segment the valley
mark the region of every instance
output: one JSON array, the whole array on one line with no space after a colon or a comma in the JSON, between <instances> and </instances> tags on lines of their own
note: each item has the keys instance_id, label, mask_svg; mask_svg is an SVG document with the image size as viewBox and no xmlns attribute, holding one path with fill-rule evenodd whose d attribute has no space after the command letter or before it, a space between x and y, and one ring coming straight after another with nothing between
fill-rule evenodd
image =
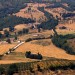
<instances>
[{"instance_id":1,"label":"valley","mask_svg":"<svg viewBox=\"0 0 75 75\"><path fill-rule=\"evenodd\" d=\"M54 2L48 3L44 3L38 2L40 3L34 2L27 3L29 2L27 2L24 7L19 10L18 11L8 15L9 16L3 17L1 19L0 26L2 26L0 29L0 66L4 68L4 69L9 67L6 66L9 66L13 64L15 64L18 66L18 70L25 72L26 74L26 75L30 74L30 70L32 74L30 75L54 75L54 74L58 75L68 75L68 73L69 70L71 71L69 74L72 73L73 73L72 75L74 75L75 65L75 46L74 48L75 40L75 15L75 11L71 11L68 3L59 2L53 3ZM55 72L50 73L49 67L52 67L52 69L57 68L59 68L53 71ZM67 73L63 70L64 68L66 66ZM23 73L19 74L19 72L16 74L13 75L20 75ZM31 56L26 56L26 54L27 53ZM37 70L42 70L41 72ZM44 69L46 71L43 73ZM59 70L62 72L58 72L58 70ZM42 56L41 60L40 57L40 56ZM74 69L72 69L73 67L74 65ZM63 68L62 70L61 70L60 69ZM57 4L60 3L59 5ZM1 7L1 3L0 5ZM27 68L26 66L27 64ZM69 69L68 71L68 67ZM5 73L4 75L6 75ZM39 66L41 67L38 67Z\"/></svg>"}]
</instances>

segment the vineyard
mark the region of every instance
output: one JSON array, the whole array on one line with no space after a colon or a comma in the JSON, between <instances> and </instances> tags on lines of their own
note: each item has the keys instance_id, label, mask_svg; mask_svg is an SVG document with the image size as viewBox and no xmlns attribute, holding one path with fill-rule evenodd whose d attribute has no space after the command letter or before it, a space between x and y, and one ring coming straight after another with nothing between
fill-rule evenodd
<instances>
[{"instance_id":1,"label":"vineyard","mask_svg":"<svg viewBox=\"0 0 75 75\"><path fill-rule=\"evenodd\" d=\"M51 59L40 61L30 62L22 63L10 64L0 65L0 68L3 68L3 70L5 74L8 73L8 75L9 75L9 72L8 72L10 68L10 65L12 70L10 70L10 73L12 71L12 73L15 73L14 69L15 71L17 68L17 71L20 75L21 73L25 74L25 71L30 71L30 73L37 71L43 72L41 71L45 70L49 70L47 69L53 70L57 70L62 69L63 71L63 69L67 70L68 68L71 69L75 69L75 61L70 61L61 59L49 58ZM13 66L14 66L14 67L13 68Z\"/></svg>"}]
</instances>

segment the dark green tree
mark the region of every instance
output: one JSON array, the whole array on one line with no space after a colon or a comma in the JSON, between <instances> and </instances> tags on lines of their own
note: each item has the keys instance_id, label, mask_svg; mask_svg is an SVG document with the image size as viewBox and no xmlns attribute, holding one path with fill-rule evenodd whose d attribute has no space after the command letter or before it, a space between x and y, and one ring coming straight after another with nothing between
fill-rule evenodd
<instances>
[{"instance_id":1,"label":"dark green tree","mask_svg":"<svg viewBox=\"0 0 75 75\"><path fill-rule=\"evenodd\" d=\"M9 38L5 41L8 42L10 44L11 44L11 40Z\"/></svg>"},{"instance_id":2,"label":"dark green tree","mask_svg":"<svg viewBox=\"0 0 75 75\"><path fill-rule=\"evenodd\" d=\"M4 31L5 37L9 37L10 35L9 31L5 30Z\"/></svg>"},{"instance_id":3,"label":"dark green tree","mask_svg":"<svg viewBox=\"0 0 75 75\"><path fill-rule=\"evenodd\" d=\"M2 38L2 33L0 31L0 38Z\"/></svg>"},{"instance_id":4,"label":"dark green tree","mask_svg":"<svg viewBox=\"0 0 75 75\"><path fill-rule=\"evenodd\" d=\"M29 30L28 28L23 28L23 32L24 34L28 34Z\"/></svg>"}]
</instances>

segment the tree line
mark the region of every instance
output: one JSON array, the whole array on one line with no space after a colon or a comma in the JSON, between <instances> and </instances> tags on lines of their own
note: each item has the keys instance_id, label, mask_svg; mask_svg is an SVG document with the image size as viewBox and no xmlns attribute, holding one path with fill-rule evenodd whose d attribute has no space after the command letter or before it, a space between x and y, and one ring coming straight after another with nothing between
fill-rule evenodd
<instances>
[{"instance_id":1,"label":"tree line","mask_svg":"<svg viewBox=\"0 0 75 75\"><path fill-rule=\"evenodd\" d=\"M67 41L67 40L75 38L75 35L69 34L67 35L62 35L54 36L52 39L53 44L54 44L58 47L64 49L67 53L75 55L75 50L71 47L69 45Z\"/></svg>"}]
</instances>

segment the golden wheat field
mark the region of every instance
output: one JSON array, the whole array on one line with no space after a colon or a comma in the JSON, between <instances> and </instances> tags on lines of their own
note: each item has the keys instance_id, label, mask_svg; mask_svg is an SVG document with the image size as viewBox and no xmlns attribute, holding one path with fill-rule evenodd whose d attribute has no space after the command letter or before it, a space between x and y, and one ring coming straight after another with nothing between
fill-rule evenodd
<instances>
[{"instance_id":1,"label":"golden wheat field","mask_svg":"<svg viewBox=\"0 0 75 75\"><path fill-rule=\"evenodd\" d=\"M0 47L0 55L1 55L9 51L9 49L14 47L15 46L17 45L15 44L1 44Z\"/></svg>"},{"instance_id":2,"label":"golden wheat field","mask_svg":"<svg viewBox=\"0 0 75 75\"><path fill-rule=\"evenodd\" d=\"M54 45L51 43L51 44L47 46L37 45L39 44L34 44L30 42L29 43L25 43L17 49L16 48L15 52L21 52L25 53L27 51L31 51L33 53L38 53L38 52L42 54L44 56L49 57L53 57L63 59L75 60L75 56L74 55L70 55L66 53L63 49L58 48ZM37 41L32 41L35 42ZM50 40L49 39L49 41L50 41Z\"/></svg>"}]
</instances>

